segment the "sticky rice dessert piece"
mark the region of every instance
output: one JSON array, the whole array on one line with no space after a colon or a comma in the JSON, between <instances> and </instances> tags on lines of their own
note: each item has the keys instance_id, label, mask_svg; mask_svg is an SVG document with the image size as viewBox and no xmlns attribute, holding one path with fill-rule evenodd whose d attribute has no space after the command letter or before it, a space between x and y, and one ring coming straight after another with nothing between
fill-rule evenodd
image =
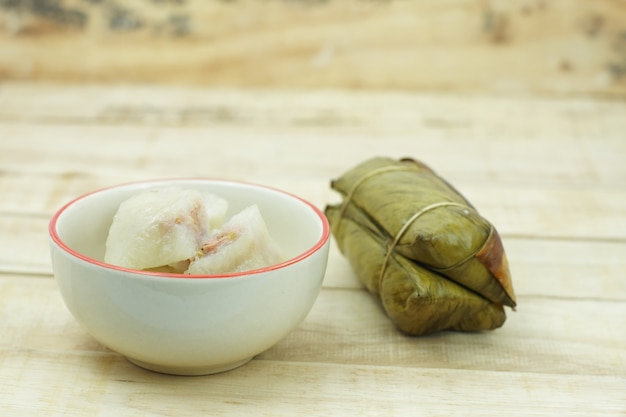
<instances>
[{"instance_id":1,"label":"sticky rice dessert piece","mask_svg":"<svg viewBox=\"0 0 626 417\"><path fill-rule=\"evenodd\" d=\"M188 260L194 257L203 243L211 233L222 225L228 206L227 201L210 193L173 188L151 190L135 195L122 203L115 214L106 243L106 250L104 261L111 264L134 269L170 268L172 272L183 272L188 264Z\"/></svg>"},{"instance_id":2,"label":"sticky rice dessert piece","mask_svg":"<svg viewBox=\"0 0 626 417\"><path fill-rule=\"evenodd\" d=\"M252 205L234 216L218 231L208 238L198 253L191 261L186 273L196 275L231 273L240 272L266 267L282 262L284 258L278 246L270 235L257 205Z\"/></svg>"}]
</instances>

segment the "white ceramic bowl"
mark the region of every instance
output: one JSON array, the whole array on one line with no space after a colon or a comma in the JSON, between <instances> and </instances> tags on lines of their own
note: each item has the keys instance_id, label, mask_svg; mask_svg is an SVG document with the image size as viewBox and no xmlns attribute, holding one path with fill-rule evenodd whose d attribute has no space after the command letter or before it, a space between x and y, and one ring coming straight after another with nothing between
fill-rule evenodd
<instances>
[{"instance_id":1,"label":"white ceramic bowl","mask_svg":"<svg viewBox=\"0 0 626 417\"><path fill-rule=\"evenodd\" d=\"M69 202L54 215L49 226L52 264L56 280L68 309L92 336L105 346L121 354L139 366L159 372L183 375L202 375L229 370L244 364L282 339L304 319L314 304L323 280L327 263L329 246L329 225L323 213L311 204L293 195L272 188L245 183L202 179L175 179L126 184L93 192ZM193 276L148 272L117 267L103 262L106 238L114 215L121 202L142 190L170 186L207 190L229 200L229 215L254 203L258 205L271 234L288 256L288 261L270 267L236 274Z\"/></svg>"}]
</instances>

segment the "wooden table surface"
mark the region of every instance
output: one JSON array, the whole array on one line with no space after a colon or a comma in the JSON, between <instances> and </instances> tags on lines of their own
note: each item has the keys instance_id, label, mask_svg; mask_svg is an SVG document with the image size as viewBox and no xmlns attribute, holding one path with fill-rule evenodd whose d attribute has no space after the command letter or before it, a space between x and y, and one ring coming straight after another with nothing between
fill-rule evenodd
<instances>
[{"instance_id":1,"label":"wooden table surface","mask_svg":"<svg viewBox=\"0 0 626 417\"><path fill-rule=\"evenodd\" d=\"M469 94L215 89L164 87L35 84L6 82L0 85L0 416L181 416L185 415L354 416L626 416L626 101L587 97L503 97ZM53 277L48 253L47 224L54 211L71 198L98 188L132 180L171 177L214 177L258 182L291 191L322 207L337 200L328 182L362 160L379 155L395 157L410 156L424 161L459 189L500 231L509 259L519 306L500 330L471 334L447 332L420 338L405 337L394 328L369 294L363 289L335 245L332 249L323 288L309 316L289 336L239 369L210 377L174 377L142 370L94 341L76 322L63 304Z\"/></svg>"}]
</instances>

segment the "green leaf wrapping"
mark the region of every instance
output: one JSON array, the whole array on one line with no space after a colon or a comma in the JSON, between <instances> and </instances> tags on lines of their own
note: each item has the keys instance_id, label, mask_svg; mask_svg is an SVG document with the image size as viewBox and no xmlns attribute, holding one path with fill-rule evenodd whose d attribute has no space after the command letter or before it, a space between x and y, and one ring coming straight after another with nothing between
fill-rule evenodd
<instances>
[{"instance_id":1,"label":"green leaf wrapping","mask_svg":"<svg viewBox=\"0 0 626 417\"><path fill-rule=\"evenodd\" d=\"M420 335L447 329L469 331L493 329L501 326L506 318L503 305L515 307L515 299L505 254L499 237L494 227L486 220L452 187L423 164L412 160L395 161L387 158L375 158L357 166L332 183L332 187L345 197L342 204L325 208L332 231L340 249L352 266L356 274L368 290L379 297L388 316L403 331L409 334Z\"/></svg>"}]
</instances>

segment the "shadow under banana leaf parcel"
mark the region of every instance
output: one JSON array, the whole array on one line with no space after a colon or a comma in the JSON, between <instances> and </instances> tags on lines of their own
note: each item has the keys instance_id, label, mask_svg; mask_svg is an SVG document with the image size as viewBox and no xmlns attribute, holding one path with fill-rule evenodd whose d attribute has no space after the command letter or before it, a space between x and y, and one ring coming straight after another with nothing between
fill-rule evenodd
<instances>
[{"instance_id":1,"label":"shadow under banana leaf parcel","mask_svg":"<svg viewBox=\"0 0 626 417\"><path fill-rule=\"evenodd\" d=\"M505 253L497 230L473 208L453 187L422 163L411 159L395 160L387 158L374 158L357 166L332 183L332 188L343 195L343 203L325 208L332 232L340 249L365 287L380 300L387 315L400 330L410 335L422 335L444 330L472 331L489 330L501 327L506 319L504 306L515 307L516 303Z\"/></svg>"}]
</instances>

